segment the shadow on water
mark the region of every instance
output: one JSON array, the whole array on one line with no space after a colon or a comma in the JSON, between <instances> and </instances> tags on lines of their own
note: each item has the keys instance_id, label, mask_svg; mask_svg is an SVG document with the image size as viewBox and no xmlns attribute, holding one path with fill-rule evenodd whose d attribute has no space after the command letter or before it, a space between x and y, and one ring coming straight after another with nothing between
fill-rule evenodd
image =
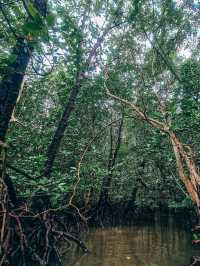
<instances>
[{"instance_id":1,"label":"shadow on water","mask_svg":"<svg viewBox=\"0 0 200 266\"><path fill-rule=\"evenodd\" d=\"M77 250L72 251L65 255L65 261L64 265L77 266L157 266L185 266L190 265L192 256L200 256L200 250L192 246L191 241L191 233L182 228L169 224L167 225L155 224L153 225L142 225L130 227L122 227L98 229L92 229L85 240L92 254L83 255Z\"/></svg>"}]
</instances>

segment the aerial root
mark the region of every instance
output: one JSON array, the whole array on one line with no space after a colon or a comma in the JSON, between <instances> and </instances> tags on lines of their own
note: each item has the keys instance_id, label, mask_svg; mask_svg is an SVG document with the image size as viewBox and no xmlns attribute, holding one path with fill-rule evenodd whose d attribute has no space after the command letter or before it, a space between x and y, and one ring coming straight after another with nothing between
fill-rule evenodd
<instances>
[{"instance_id":1,"label":"aerial root","mask_svg":"<svg viewBox=\"0 0 200 266\"><path fill-rule=\"evenodd\" d=\"M62 242L67 242L68 247L71 247L71 243L75 243L85 253L89 252L84 243L68 231L66 231L67 227L63 227L57 220L62 220L62 216L55 218L60 214L51 213L35 216L28 209L20 208L15 211L5 211L0 212L1 245L0 254L0 266L8 265L12 266L16 265L16 261L18 266L26 266L39 265L43 266L48 265L61 265L61 259L60 248ZM6 216L6 219L2 219Z\"/></svg>"}]
</instances>

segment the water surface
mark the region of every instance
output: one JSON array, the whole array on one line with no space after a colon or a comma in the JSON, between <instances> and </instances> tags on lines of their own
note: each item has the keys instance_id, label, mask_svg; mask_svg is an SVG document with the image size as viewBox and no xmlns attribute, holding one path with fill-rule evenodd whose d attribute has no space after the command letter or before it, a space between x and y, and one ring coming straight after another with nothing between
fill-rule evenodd
<instances>
[{"instance_id":1,"label":"water surface","mask_svg":"<svg viewBox=\"0 0 200 266\"><path fill-rule=\"evenodd\" d=\"M76 250L67 254L66 255L66 261L64 265L77 266L156 266L185 266L190 265L191 256L200 256L200 250L199 250L191 245L191 233L179 228L172 226L157 226L151 226L140 226L116 228L99 229L93 230L89 233L87 239L85 240L87 245L91 252L89 255L82 255L80 251Z\"/></svg>"}]
</instances>

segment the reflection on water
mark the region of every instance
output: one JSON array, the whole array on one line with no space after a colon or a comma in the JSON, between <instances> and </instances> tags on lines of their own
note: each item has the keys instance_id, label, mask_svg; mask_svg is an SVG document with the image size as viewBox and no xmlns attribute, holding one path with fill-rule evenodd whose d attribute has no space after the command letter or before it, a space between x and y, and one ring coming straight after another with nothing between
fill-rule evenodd
<instances>
[{"instance_id":1,"label":"reflection on water","mask_svg":"<svg viewBox=\"0 0 200 266\"><path fill-rule=\"evenodd\" d=\"M87 244L92 254L82 256L77 250L66 255L66 263L63 265L78 266L156 266L185 266L190 265L191 256L199 256L200 251L194 249L191 244L190 233L185 231L184 229L176 228L169 226L152 226L139 226L120 228L98 229L90 232L86 241Z\"/></svg>"}]
</instances>

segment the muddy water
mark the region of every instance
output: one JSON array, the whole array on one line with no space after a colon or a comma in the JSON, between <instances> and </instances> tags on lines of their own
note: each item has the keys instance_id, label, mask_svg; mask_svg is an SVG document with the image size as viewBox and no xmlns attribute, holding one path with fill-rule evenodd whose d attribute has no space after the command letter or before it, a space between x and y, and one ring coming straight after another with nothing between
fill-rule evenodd
<instances>
[{"instance_id":1,"label":"muddy water","mask_svg":"<svg viewBox=\"0 0 200 266\"><path fill-rule=\"evenodd\" d=\"M150 266L185 266L190 265L191 256L200 256L200 250L199 250L191 245L191 234L183 229L172 226L153 226L140 226L120 228L97 229L90 232L86 240L85 240L91 252L89 255L82 255L80 251L76 250L66 255L66 260L64 266L70 265L71 266Z\"/></svg>"}]
</instances>

